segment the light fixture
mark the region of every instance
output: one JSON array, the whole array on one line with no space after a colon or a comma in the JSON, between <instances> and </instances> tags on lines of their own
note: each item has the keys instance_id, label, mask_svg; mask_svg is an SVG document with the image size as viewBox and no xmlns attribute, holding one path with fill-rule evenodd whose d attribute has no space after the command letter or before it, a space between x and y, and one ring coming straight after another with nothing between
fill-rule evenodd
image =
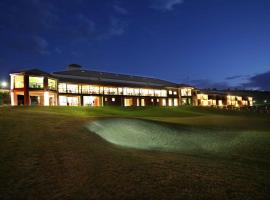
<instances>
[{"instance_id":1,"label":"light fixture","mask_svg":"<svg viewBox=\"0 0 270 200\"><path fill-rule=\"evenodd\" d=\"M6 81L2 81L4 82L1 82L1 86L4 88L5 88L9 85L8 84Z\"/></svg>"}]
</instances>

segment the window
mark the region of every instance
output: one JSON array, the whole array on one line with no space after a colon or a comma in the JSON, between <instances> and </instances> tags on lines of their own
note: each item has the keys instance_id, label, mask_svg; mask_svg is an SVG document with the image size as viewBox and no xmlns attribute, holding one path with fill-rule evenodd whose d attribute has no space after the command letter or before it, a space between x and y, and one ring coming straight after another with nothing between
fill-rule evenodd
<instances>
[{"instance_id":1,"label":"window","mask_svg":"<svg viewBox=\"0 0 270 200\"><path fill-rule=\"evenodd\" d=\"M166 99L162 99L162 106L166 106Z\"/></svg>"},{"instance_id":2,"label":"window","mask_svg":"<svg viewBox=\"0 0 270 200\"><path fill-rule=\"evenodd\" d=\"M181 96L192 96L192 91L191 93L192 89L190 88L182 88L181 91Z\"/></svg>"},{"instance_id":3,"label":"window","mask_svg":"<svg viewBox=\"0 0 270 200\"><path fill-rule=\"evenodd\" d=\"M29 88L42 89L44 86L44 77L41 77L29 76Z\"/></svg>"},{"instance_id":4,"label":"window","mask_svg":"<svg viewBox=\"0 0 270 200\"><path fill-rule=\"evenodd\" d=\"M112 102L115 102L115 98L112 98Z\"/></svg>"},{"instance_id":5,"label":"window","mask_svg":"<svg viewBox=\"0 0 270 200\"><path fill-rule=\"evenodd\" d=\"M174 98L174 106L178 106L178 99L176 98Z\"/></svg>"},{"instance_id":6,"label":"window","mask_svg":"<svg viewBox=\"0 0 270 200\"><path fill-rule=\"evenodd\" d=\"M177 95L177 92L175 91L172 93L175 95Z\"/></svg>"},{"instance_id":7,"label":"window","mask_svg":"<svg viewBox=\"0 0 270 200\"><path fill-rule=\"evenodd\" d=\"M173 106L172 101L172 99L170 97L168 100L168 104L169 106Z\"/></svg>"},{"instance_id":8,"label":"window","mask_svg":"<svg viewBox=\"0 0 270 200\"><path fill-rule=\"evenodd\" d=\"M104 94L117 95L117 88L108 87L104 87Z\"/></svg>"},{"instance_id":9,"label":"window","mask_svg":"<svg viewBox=\"0 0 270 200\"><path fill-rule=\"evenodd\" d=\"M145 106L145 99L141 99L141 106Z\"/></svg>"},{"instance_id":10,"label":"window","mask_svg":"<svg viewBox=\"0 0 270 200\"><path fill-rule=\"evenodd\" d=\"M67 93L79 93L79 88L77 84L67 84Z\"/></svg>"},{"instance_id":11,"label":"window","mask_svg":"<svg viewBox=\"0 0 270 200\"><path fill-rule=\"evenodd\" d=\"M59 83L58 87L58 91L61 93L66 93L66 85L67 87L66 83Z\"/></svg>"},{"instance_id":12,"label":"window","mask_svg":"<svg viewBox=\"0 0 270 200\"><path fill-rule=\"evenodd\" d=\"M52 79L48 79L48 88L51 90L56 90L56 84L57 86L56 81L57 80Z\"/></svg>"},{"instance_id":13,"label":"window","mask_svg":"<svg viewBox=\"0 0 270 200\"><path fill-rule=\"evenodd\" d=\"M133 99L131 98L125 98L124 101L124 106L133 106Z\"/></svg>"},{"instance_id":14,"label":"window","mask_svg":"<svg viewBox=\"0 0 270 200\"><path fill-rule=\"evenodd\" d=\"M172 95L172 91L170 89L169 91L169 95Z\"/></svg>"},{"instance_id":15,"label":"window","mask_svg":"<svg viewBox=\"0 0 270 200\"><path fill-rule=\"evenodd\" d=\"M15 76L14 81L15 79L15 88L24 88L24 76L22 75L17 75L19 76Z\"/></svg>"}]
</instances>

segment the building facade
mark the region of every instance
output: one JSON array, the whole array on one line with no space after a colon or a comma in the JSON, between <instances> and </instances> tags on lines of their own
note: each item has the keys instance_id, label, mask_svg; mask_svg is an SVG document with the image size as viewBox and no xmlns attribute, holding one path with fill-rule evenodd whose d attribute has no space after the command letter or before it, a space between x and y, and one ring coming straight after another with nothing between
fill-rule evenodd
<instances>
[{"instance_id":1,"label":"building facade","mask_svg":"<svg viewBox=\"0 0 270 200\"><path fill-rule=\"evenodd\" d=\"M176 106L186 105L207 106L233 106L237 107L248 106L252 106L252 97L232 96L225 94L214 95L210 94L205 94L191 86L174 83L154 78L127 75L103 72L84 70L79 65L71 64L66 71L55 72L51 74L37 69L22 71L10 74L10 87L11 105L15 106L20 105L60 106L87 106L91 107L104 106Z\"/></svg>"}]
</instances>

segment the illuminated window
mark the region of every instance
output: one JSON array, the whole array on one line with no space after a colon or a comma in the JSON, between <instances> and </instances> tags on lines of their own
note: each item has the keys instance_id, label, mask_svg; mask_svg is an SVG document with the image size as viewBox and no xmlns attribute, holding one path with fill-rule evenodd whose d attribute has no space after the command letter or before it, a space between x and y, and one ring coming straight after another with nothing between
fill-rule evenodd
<instances>
[{"instance_id":1,"label":"illuminated window","mask_svg":"<svg viewBox=\"0 0 270 200\"><path fill-rule=\"evenodd\" d=\"M79 88L77 84L67 84L67 93L79 93Z\"/></svg>"},{"instance_id":2,"label":"illuminated window","mask_svg":"<svg viewBox=\"0 0 270 200\"><path fill-rule=\"evenodd\" d=\"M173 106L173 103L171 98L169 98L168 101L168 106Z\"/></svg>"},{"instance_id":3,"label":"illuminated window","mask_svg":"<svg viewBox=\"0 0 270 200\"><path fill-rule=\"evenodd\" d=\"M125 98L124 101L124 106L133 106L133 99L131 98Z\"/></svg>"},{"instance_id":4,"label":"illuminated window","mask_svg":"<svg viewBox=\"0 0 270 200\"><path fill-rule=\"evenodd\" d=\"M66 106L67 104L67 97L65 96L59 96L59 105L62 106Z\"/></svg>"},{"instance_id":5,"label":"illuminated window","mask_svg":"<svg viewBox=\"0 0 270 200\"><path fill-rule=\"evenodd\" d=\"M123 88L118 88L118 93L119 95L123 95Z\"/></svg>"},{"instance_id":6,"label":"illuminated window","mask_svg":"<svg viewBox=\"0 0 270 200\"><path fill-rule=\"evenodd\" d=\"M192 89L190 88L182 88L181 91L181 96L192 96L192 91L191 93Z\"/></svg>"},{"instance_id":7,"label":"illuminated window","mask_svg":"<svg viewBox=\"0 0 270 200\"><path fill-rule=\"evenodd\" d=\"M80 98L78 97L67 97L67 105L70 106L79 106L80 105L79 101L80 103Z\"/></svg>"},{"instance_id":8,"label":"illuminated window","mask_svg":"<svg viewBox=\"0 0 270 200\"><path fill-rule=\"evenodd\" d=\"M115 102L115 98L112 98L112 102Z\"/></svg>"},{"instance_id":9,"label":"illuminated window","mask_svg":"<svg viewBox=\"0 0 270 200\"><path fill-rule=\"evenodd\" d=\"M174 98L174 106L178 106L178 99L176 98Z\"/></svg>"},{"instance_id":10,"label":"illuminated window","mask_svg":"<svg viewBox=\"0 0 270 200\"><path fill-rule=\"evenodd\" d=\"M15 79L15 86L14 84L15 88L24 88L24 76L22 75L17 75L19 76L15 76L14 81Z\"/></svg>"},{"instance_id":11,"label":"illuminated window","mask_svg":"<svg viewBox=\"0 0 270 200\"><path fill-rule=\"evenodd\" d=\"M41 77L29 76L29 88L43 89L42 88L44 87L43 81L44 83L44 77Z\"/></svg>"},{"instance_id":12,"label":"illuminated window","mask_svg":"<svg viewBox=\"0 0 270 200\"><path fill-rule=\"evenodd\" d=\"M145 99L141 99L141 106L145 106Z\"/></svg>"},{"instance_id":13,"label":"illuminated window","mask_svg":"<svg viewBox=\"0 0 270 200\"><path fill-rule=\"evenodd\" d=\"M109 87L104 87L104 94L117 95L117 88Z\"/></svg>"},{"instance_id":14,"label":"illuminated window","mask_svg":"<svg viewBox=\"0 0 270 200\"><path fill-rule=\"evenodd\" d=\"M159 102L159 99L157 99L157 102Z\"/></svg>"},{"instance_id":15,"label":"illuminated window","mask_svg":"<svg viewBox=\"0 0 270 200\"><path fill-rule=\"evenodd\" d=\"M56 86L57 84L56 80L52 79L48 79L48 88L51 90L56 90Z\"/></svg>"},{"instance_id":16,"label":"illuminated window","mask_svg":"<svg viewBox=\"0 0 270 200\"><path fill-rule=\"evenodd\" d=\"M151 102L154 102L154 99L151 99Z\"/></svg>"},{"instance_id":17,"label":"illuminated window","mask_svg":"<svg viewBox=\"0 0 270 200\"><path fill-rule=\"evenodd\" d=\"M175 95L177 95L177 92L175 91L172 93Z\"/></svg>"},{"instance_id":18,"label":"illuminated window","mask_svg":"<svg viewBox=\"0 0 270 200\"><path fill-rule=\"evenodd\" d=\"M162 99L162 106L166 106L166 99Z\"/></svg>"},{"instance_id":19,"label":"illuminated window","mask_svg":"<svg viewBox=\"0 0 270 200\"><path fill-rule=\"evenodd\" d=\"M172 95L172 90L169 90L169 95Z\"/></svg>"},{"instance_id":20,"label":"illuminated window","mask_svg":"<svg viewBox=\"0 0 270 200\"><path fill-rule=\"evenodd\" d=\"M77 106L81 104L79 104L80 100L80 97L77 96L75 97L59 96L59 105L62 106Z\"/></svg>"},{"instance_id":21,"label":"illuminated window","mask_svg":"<svg viewBox=\"0 0 270 200\"><path fill-rule=\"evenodd\" d=\"M65 83L59 83L58 87L58 91L61 93L66 93L66 88L67 84Z\"/></svg>"}]
</instances>

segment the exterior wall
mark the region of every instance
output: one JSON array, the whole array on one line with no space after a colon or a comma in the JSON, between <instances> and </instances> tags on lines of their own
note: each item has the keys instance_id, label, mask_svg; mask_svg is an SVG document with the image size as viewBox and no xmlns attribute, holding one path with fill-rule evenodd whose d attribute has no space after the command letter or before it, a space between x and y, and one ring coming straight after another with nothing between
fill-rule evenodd
<instances>
[{"instance_id":1,"label":"exterior wall","mask_svg":"<svg viewBox=\"0 0 270 200\"><path fill-rule=\"evenodd\" d=\"M203 94L191 87L182 87L176 88L172 87L158 88L147 88L101 85L96 85L67 82L61 82L59 83L57 79L46 76L39 76L43 78L43 87L40 87L37 83L37 87L30 87L29 82L29 76L33 81L33 76L28 74L22 74L11 74L11 90L10 88L11 105L15 106L18 105L36 105L53 106L57 105L64 106L179 106L183 105L204 106L213 106L217 107L230 106L234 107L253 106L253 101L252 97L248 97L214 94ZM23 87L17 88L14 81L16 76L23 76ZM41 80L35 75L35 79ZM55 83L55 88L53 87L53 83Z\"/></svg>"}]
</instances>

